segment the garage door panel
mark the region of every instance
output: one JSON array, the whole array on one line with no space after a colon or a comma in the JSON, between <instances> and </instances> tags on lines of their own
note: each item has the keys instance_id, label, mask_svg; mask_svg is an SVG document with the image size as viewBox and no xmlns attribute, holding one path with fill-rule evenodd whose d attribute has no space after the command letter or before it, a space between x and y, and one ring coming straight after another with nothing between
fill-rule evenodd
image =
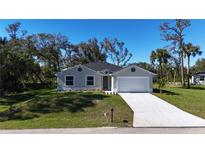
<instances>
[{"instance_id":1,"label":"garage door panel","mask_svg":"<svg viewBox=\"0 0 205 154\"><path fill-rule=\"evenodd\" d=\"M149 78L145 77L118 77L118 91L121 92L148 92L149 88L148 89L149 85L148 87L149 82Z\"/></svg>"}]
</instances>

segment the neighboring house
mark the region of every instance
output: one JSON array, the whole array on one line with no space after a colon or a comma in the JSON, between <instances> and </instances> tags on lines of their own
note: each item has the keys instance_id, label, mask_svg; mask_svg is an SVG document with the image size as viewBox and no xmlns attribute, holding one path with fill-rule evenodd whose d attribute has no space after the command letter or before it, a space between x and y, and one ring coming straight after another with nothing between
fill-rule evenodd
<instances>
[{"instance_id":1,"label":"neighboring house","mask_svg":"<svg viewBox=\"0 0 205 154\"><path fill-rule=\"evenodd\" d=\"M200 72L196 73L193 75L192 74L191 83L194 84L200 84L205 85L205 70L204 72Z\"/></svg>"},{"instance_id":2,"label":"neighboring house","mask_svg":"<svg viewBox=\"0 0 205 154\"><path fill-rule=\"evenodd\" d=\"M153 90L153 78L155 75L154 73L150 72L139 67L135 65L131 65L127 67L120 67L112 64L106 63L89 63L87 64L74 66L57 73L57 89L61 91L62 90L103 90L109 93L126 92L152 92Z\"/></svg>"}]
</instances>

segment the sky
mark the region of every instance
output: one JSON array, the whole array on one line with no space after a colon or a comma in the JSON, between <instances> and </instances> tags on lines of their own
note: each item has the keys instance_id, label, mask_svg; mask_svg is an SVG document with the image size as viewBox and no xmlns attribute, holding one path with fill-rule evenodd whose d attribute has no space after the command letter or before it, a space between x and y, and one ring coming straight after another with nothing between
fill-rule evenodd
<instances>
[{"instance_id":1,"label":"sky","mask_svg":"<svg viewBox=\"0 0 205 154\"><path fill-rule=\"evenodd\" d=\"M100 41L107 37L111 38L116 38L120 41L125 42L125 47L134 55L129 62L150 62L149 57L151 51L158 48L162 48L171 43L162 40L160 33L159 26L164 22L169 21L174 22L170 20L150 20L146 19L144 20L140 19L132 20L125 19L117 20L112 19L106 20L99 19L93 20L69 20L71 19L63 20L43 20L45 19L37 20L34 19L30 20L13 20L0 20L0 36L9 36L5 30L8 25L17 21L21 23L21 30L27 30L28 34L43 33L60 33L67 36L70 42L74 44L80 43L82 41L86 41L91 38L96 38ZM203 53L200 57L198 56L191 59L191 65L194 65L195 61L199 58L205 58L205 20L191 20L191 26L185 30L185 42L191 42L195 45L199 45ZM186 59L185 62L186 65Z\"/></svg>"}]
</instances>

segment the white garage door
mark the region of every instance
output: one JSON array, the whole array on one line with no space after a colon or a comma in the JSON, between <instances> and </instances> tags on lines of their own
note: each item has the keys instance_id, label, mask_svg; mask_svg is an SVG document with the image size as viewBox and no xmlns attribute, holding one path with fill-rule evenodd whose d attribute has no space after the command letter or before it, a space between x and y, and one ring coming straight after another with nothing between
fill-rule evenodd
<instances>
[{"instance_id":1,"label":"white garage door","mask_svg":"<svg viewBox=\"0 0 205 154\"><path fill-rule=\"evenodd\" d=\"M148 92L149 90L149 78L147 77L119 77L117 78L118 80L118 92Z\"/></svg>"}]
</instances>

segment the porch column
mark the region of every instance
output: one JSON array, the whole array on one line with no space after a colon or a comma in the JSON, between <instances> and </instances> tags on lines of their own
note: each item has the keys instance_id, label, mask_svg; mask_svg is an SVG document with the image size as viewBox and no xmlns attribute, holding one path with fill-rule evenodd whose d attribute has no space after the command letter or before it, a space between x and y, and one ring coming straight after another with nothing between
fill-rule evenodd
<instances>
[{"instance_id":1,"label":"porch column","mask_svg":"<svg viewBox=\"0 0 205 154\"><path fill-rule=\"evenodd\" d=\"M114 90L114 78L115 77L111 76L111 91L113 94Z\"/></svg>"},{"instance_id":2,"label":"porch column","mask_svg":"<svg viewBox=\"0 0 205 154\"><path fill-rule=\"evenodd\" d=\"M194 76L192 76L191 79L191 84L195 84L194 81Z\"/></svg>"}]
</instances>

